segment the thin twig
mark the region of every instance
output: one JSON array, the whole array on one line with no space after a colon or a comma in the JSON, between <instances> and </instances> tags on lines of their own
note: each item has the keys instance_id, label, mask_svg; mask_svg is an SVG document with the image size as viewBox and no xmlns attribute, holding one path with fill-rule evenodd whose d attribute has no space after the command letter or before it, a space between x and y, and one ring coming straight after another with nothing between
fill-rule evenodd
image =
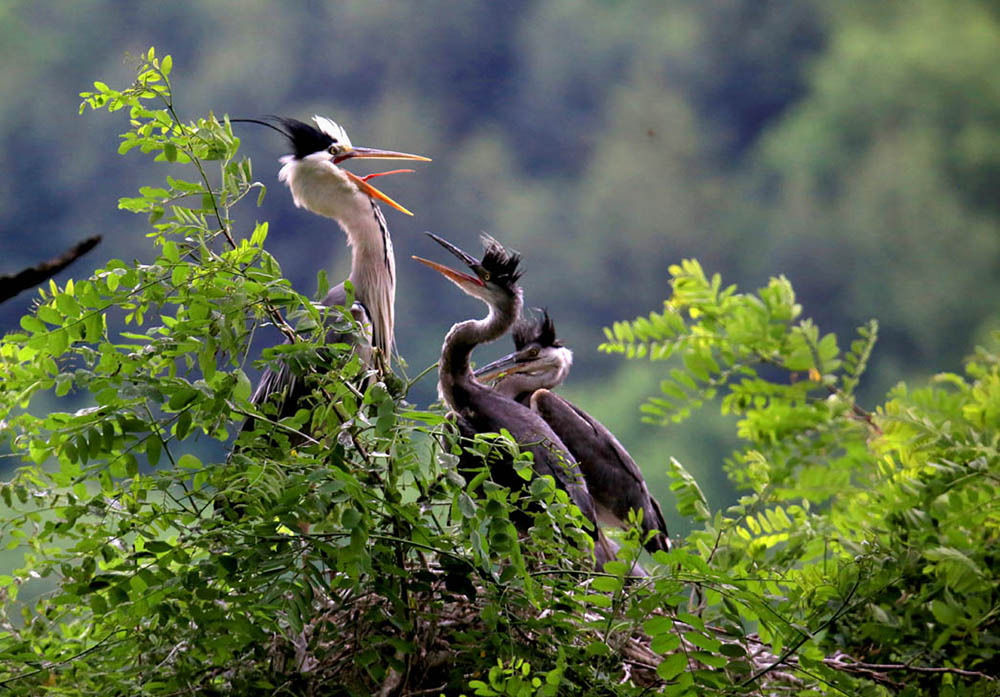
<instances>
[{"instance_id":1,"label":"thin twig","mask_svg":"<svg viewBox=\"0 0 1000 697\"><path fill-rule=\"evenodd\" d=\"M918 673L945 673L996 681L997 678L982 672L950 667L918 666L898 663L880 664L858 661L845 654L835 656L824 659L824 663L837 669L851 671L856 669L860 671L902 671Z\"/></svg>"},{"instance_id":2,"label":"thin twig","mask_svg":"<svg viewBox=\"0 0 1000 697\"><path fill-rule=\"evenodd\" d=\"M92 646L64 659L56 661L49 662L37 669L16 675L0 681L0 687L7 685L13 682L33 676L61 665L69 663L73 661L97 650L107 643L108 639L117 632L112 631L102 639ZM130 637L126 637L111 643L114 644L121 643L130 639Z\"/></svg>"},{"instance_id":3,"label":"thin twig","mask_svg":"<svg viewBox=\"0 0 1000 697\"><path fill-rule=\"evenodd\" d=\"M752 675L741 683L739 687L744 687L754 682L784 663L807 641L818 632L826 628L843 615L850 606L850 602L857 590L861 582L861 576L859 573L853 586L847 595L841 607L815 631L810 633L803 633L799 639L790 646L772 663Z\"/></svg>"}]
</instances>

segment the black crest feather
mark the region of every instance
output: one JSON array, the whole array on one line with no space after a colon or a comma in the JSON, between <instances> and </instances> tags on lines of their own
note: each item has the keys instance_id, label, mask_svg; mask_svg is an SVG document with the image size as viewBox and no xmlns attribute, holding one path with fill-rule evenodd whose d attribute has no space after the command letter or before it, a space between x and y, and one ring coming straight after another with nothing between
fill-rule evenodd
<instances>
[{"instance_id":1,"label":"black crest feather","mask_svg":"<svg viewBox=\"0 0 1000 697\"><path fill-rule=\"evenodd\" d=\"M481 266L488 271L495 282L506 283L512 285L517 282L523 272L519 267L520 261L520 254L516 252L509 252L497 241L488 237L484 237L485 249L481 262Z\"/></svg>"},{"instance_id":2,"label":"black crest feather","mask_svg":"<svg viewBox=\"0 0 1000 697\"><path fill-rule=\"evenodd\" d=\"M272 128L286 137L293 150L293 156L297 159L302 159L311 154L326 150L335 141L332 137L312 125L293 118L274 116L268 116L261 119L229 119L233 122L254 123Z\"/></svg>"},{"instance_id":3,"label":"black crest feather","mask_svg":"<svg viewBox=\"0 0 1000 697\"><path fill-rule=\"evenodd\" d=\"M311 154L326 150L333 142L333 138L317 128L307 123L291 118L271 117L286 129L285 134L293 149L295 159L301 159Z\"/></svg>"},{"instance_id":4,"label":"black crest feather","mask_svg":"<svg viewBox=\"0 0 1000 697\"><path fill-rule=\"evenodd\" d=\"M512 332L515 350L519 351L532 343L537 344L542 348L562 345L557 338L553 321L545 309L542 309L542 316L536 319L523 318L518 320L513 327Z\"/></svg>"}]
</instances>

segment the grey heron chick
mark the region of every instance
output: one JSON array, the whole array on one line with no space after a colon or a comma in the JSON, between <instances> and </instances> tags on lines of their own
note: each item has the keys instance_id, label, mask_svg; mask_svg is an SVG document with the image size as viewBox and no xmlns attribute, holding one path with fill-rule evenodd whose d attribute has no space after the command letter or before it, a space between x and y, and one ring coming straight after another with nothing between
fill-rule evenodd
<instances>
[{"instance_id":1,"label":"grey heron chick","mask_svg":"<svg viewBox=\"0 0 1000 697\"><path fill-rule=\"evenodd\" d=\"M651 553L657 550L669 551L670 545L666 524L659 503L650 493L638 465L614 435L594 417L551 390L561 385L569 373L573 358L571 351L557 338L554 325L547 312L536 320L519 319L512 329L515 351L475 371L476 378L485 382L495 380L493 389L527 407L540 416L559 437L578 462L594 501L598 518L602 523L627 528L629 511L642 512L641 528L645 547Z\"/></svg>"},{"instance_id":2,"label":"grey heron chick","mask_svg":"<svg viewBox=\"0 0 1000 697\"><path fill-rule=\"evenodd\" d=\"M567 447L537 413L475 380L469 358L476 346L495 340L508 331L519 315L522 307L522 294L517 282L521 274L518 254L509 252L494 239L484 235L485 252L479 260L441 238L427 233L437 242L463 262L473 273L462 272L420 257L413 258L437 271L467 294L484 302L489 308L486 318L468 320L454 324L444 339L439 367L439 391L443 400L456 415L460 432L465 438L480 433L498 433L505 428L522 449L532 452L534 473L552 476L557 486L565 490L570 499L594 526L590 532L594 540L597 568L614 558L614 546L600 531L593 502L586 483ZM517 490L523 483L508 462L491 465L491 474L497 483Z\"/></svg>"}]
</instances>

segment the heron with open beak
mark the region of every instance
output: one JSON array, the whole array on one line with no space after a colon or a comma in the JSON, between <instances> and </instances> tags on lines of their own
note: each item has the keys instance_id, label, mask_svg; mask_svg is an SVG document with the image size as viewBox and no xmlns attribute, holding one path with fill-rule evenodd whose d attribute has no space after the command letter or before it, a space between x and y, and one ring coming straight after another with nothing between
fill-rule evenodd
<instances>
[{"instance_id":1,"label":"heron with open beak","mask_svg":"<svg viewBox=\"0 0 1000 697\"><path fill-rule=\"evenodd\" d=\"M387 365L394 347L394 309L396 282L395 259L389 230L379 205L383 203L407 215L413 214L372 184L372 178L414 170L395 170L360 176L344 168L344 164L361 159L403 160L425 162L431 158L408 153L353 145L345 130L331 119L314 115L314 125L290 118L274 117L267 119L231 119L235 122L249 122L267 126L285 136L293 152L282 157L278 178L288 186L296 206L337 222L346 235L351 252L351 270L348 278L353 288L353 304L347 308L363 329L362 341L354 334L331 331L326 343L353 343L367 365ZM286 362L275 369L269 368L264 372L251 400L258 405L278 394L283 396L277 419L293 414L308 393L301 376L295 375ZM321 304L330 307L345 306L348 296L345 283L340 283L327 293ZM373 349L381 355L380 361L373 361Z\"/></svg>"},{"instance_id":2,"label":"heron with open beak","mask_svg":"<svg viewBox=\"0 0 1000 697\"><path fill-rule=\"evenodd\" d=\"M573 457L557 435L536 412L475 380L469 358L475 346L495 340L508 331L520 314L522 303L522 292L517 282L521 274L518 254L509 252L490 236L483 236L485 250L481 259L476 258L436 235L426 233L468 267L468 273L419 257L413 258L440 273L465 293L484 302L489 308L486 318L468 320L454 324L444 339L439 366L439 394L454 414L460 434L467 439L481 433L498 433L505 428L522 449L532 452L534 473L552 476L557 486L565 490L570 499L593 525L590 532L594 540L595 558L599 569L615 556L615 548L598 527L593 499ZM525 484L513 471L512 462L491 463L491 476L499 484L515 490Z\"/></svg>"}]
</instances>

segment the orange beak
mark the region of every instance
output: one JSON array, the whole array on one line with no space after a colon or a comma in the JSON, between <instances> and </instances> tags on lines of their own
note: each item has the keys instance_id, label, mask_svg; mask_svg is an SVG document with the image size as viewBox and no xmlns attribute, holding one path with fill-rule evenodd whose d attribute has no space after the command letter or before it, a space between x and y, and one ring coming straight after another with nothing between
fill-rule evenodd
<instances>
[{"instance_id":1,"label":"orange beak","mask_svg":"<svg viewBox=\"0 0 1000 697\"><path fill-rule=\"evenodd\" d=\"M352 147L334 158L334 163L339 164L349 159L393 159L419 161L427 162L432 160L423 156L394 151L360 147ZM364 193L374 199L381 201L403 213L410 216L414 214L368 182L369 179L390 174L410 172L414 171L405 169L378 173L360 177L346 170L343 170L355 185Z\"/></svg>"},{"instance_id":2,"label":"orange beak","mask_svg":"<svg viewBox=\"0 0 1000 697\"><path fill-rule=\"evenodd\" d=\"M413 259L437 271L461 288L480 288L485 287L484 282L478 277L452 269L436 262L414 255ZM471 268L475 269L480 264L478 260L454 245L433 233L425 233L444 247Z\"/></svg>"}]
</instances>

